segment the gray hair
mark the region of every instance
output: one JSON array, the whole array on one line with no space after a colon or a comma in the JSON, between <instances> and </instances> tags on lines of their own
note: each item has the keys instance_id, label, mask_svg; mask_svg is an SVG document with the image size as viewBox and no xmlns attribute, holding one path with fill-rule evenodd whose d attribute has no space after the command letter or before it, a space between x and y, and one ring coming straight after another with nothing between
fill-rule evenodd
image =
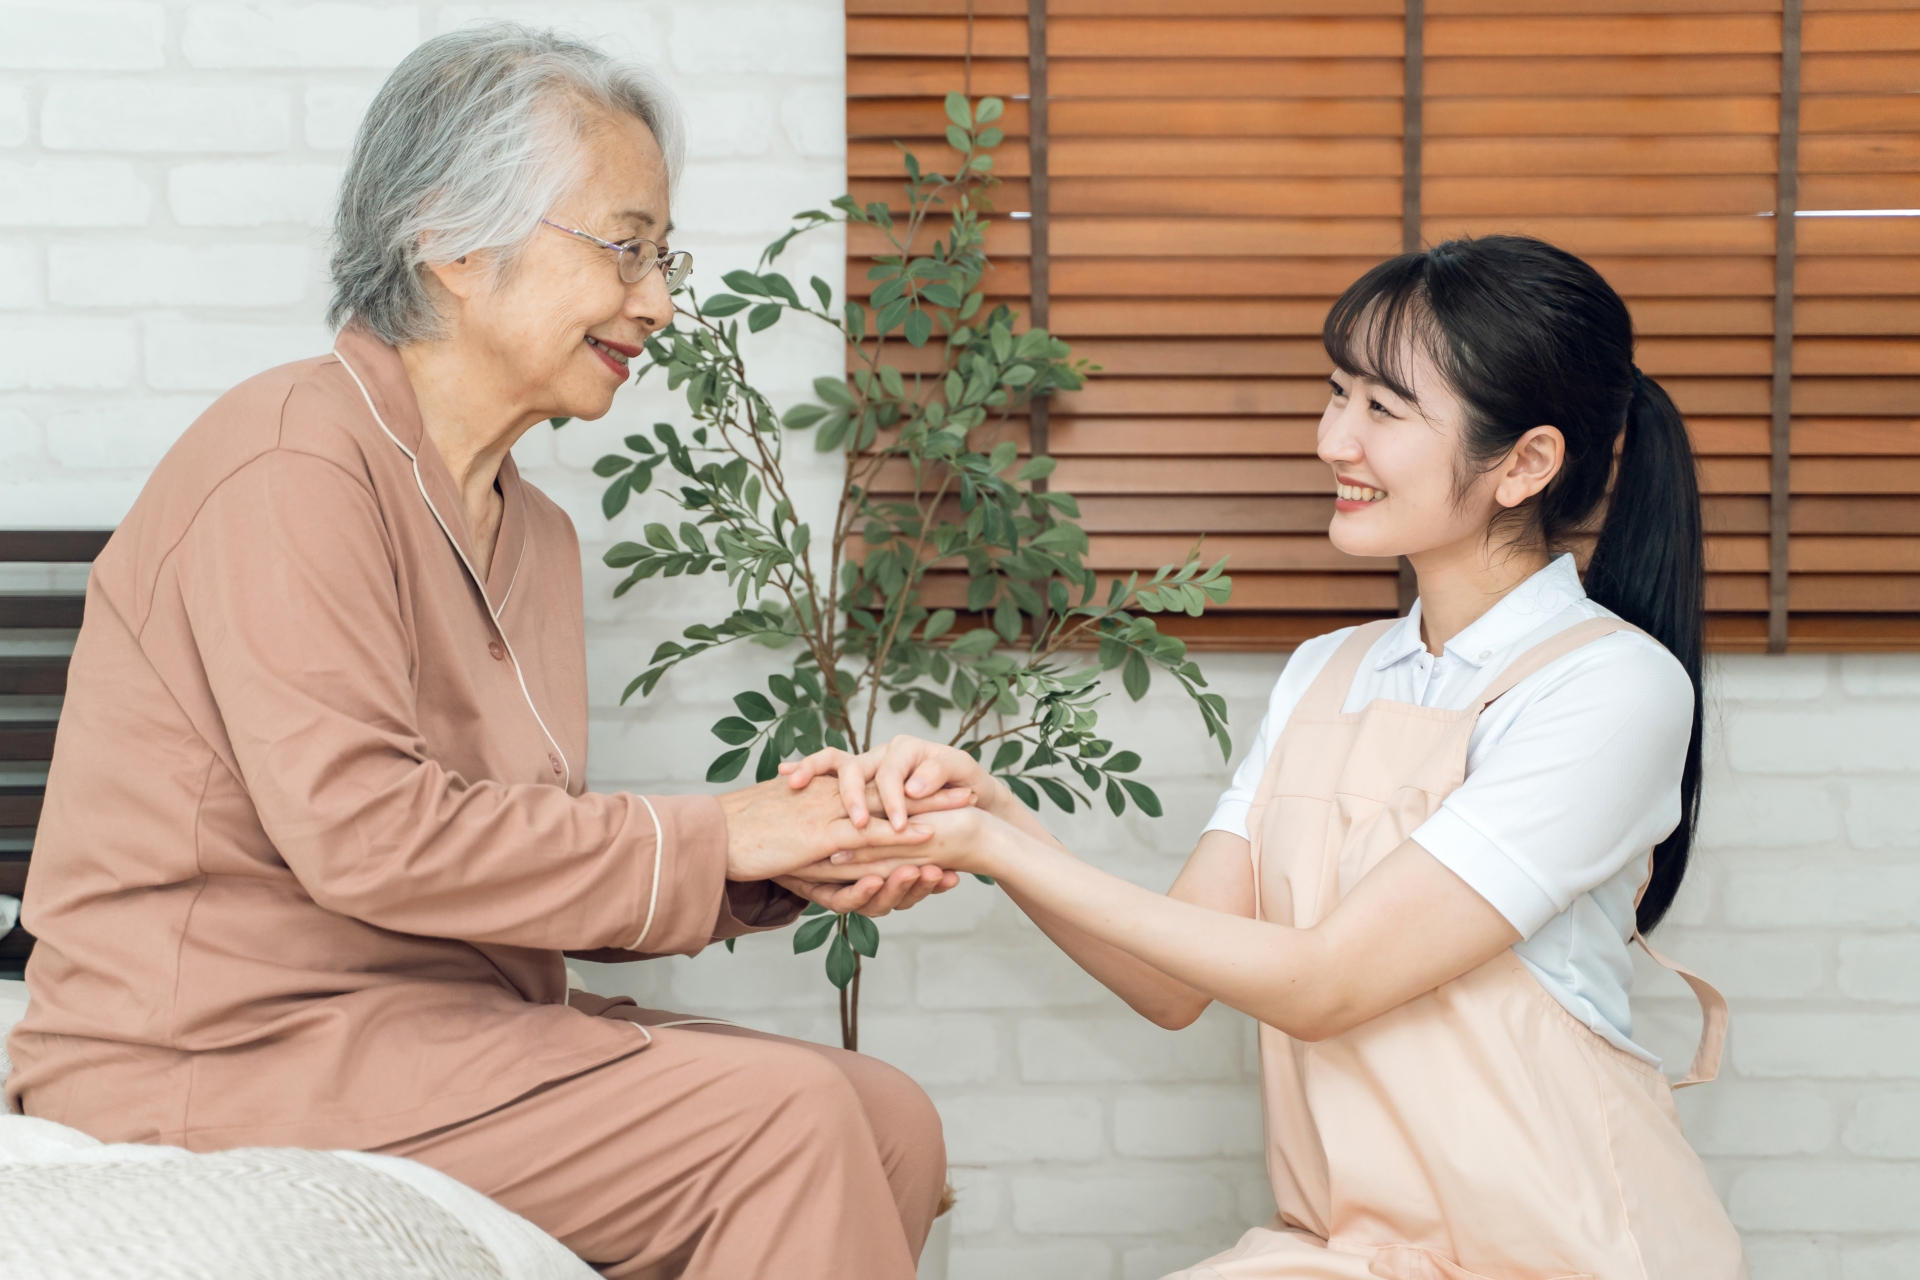
<instances>
[{"instance_id":1,"label":"gray hair","mask_svg":"<svg viewBox=\"0 0 1920 1280\"><path fill-rule=\"evenodd\" d=\"M628 114L646 123L663 151L670 184L678 179L686 147L679 111L665 85L646 68L614 59L588 44L555 33L502 23L444 34L423 43L403 60L376 94L357 134L342 184L334 223L329 324L360 323L394 346L438 335L441 322L421 279L421 267L490 250L497 279L510 269L547 214L582 176L580 137L595 109Z\"/></svg>"}]
</instances>

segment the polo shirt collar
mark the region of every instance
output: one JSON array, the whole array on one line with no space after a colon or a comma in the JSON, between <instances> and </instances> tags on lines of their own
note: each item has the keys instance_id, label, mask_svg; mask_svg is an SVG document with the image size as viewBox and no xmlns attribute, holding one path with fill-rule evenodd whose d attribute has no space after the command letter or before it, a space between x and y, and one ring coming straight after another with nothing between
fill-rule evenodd
<instances>
[{"instance_id":1,"label":"polo shirt collar","mask_svg":"<svg viewBox=\"0 0 1920 1280\"><path fill-rule=\"evenodd\" d=\"M1479 618L1446 643L1445 655L1476 668L1507 652L1557 616L1587 598L1572 553L1559 556L1515 588ZM1425 650L1421 637L1421 604L1417 599L1408 615L1384 636L1377 646L1376 670L1384 670Z\"/></svg>"}]
</instances>

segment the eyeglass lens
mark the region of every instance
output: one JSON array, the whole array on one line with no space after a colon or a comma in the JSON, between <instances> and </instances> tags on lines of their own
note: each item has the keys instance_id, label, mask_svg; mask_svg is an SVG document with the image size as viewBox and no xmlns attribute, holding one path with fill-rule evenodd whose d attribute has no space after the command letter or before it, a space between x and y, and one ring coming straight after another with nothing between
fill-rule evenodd
<instances>
[{"instance_id":1,"label":"eyeglass lens","mask_svg":"<svg viewBox=\"0 0 1920 1280\"><path fill-rule=\"evenodd\" d=\"M669 291L679 286L690 275L692 268L692 254L682 250L660 255L656 245L643 241L638 244L624 249L619 256L620 277L628 283L636 283L645 277L647 272L657 266L661 269Z\"/></svg>"}]
</instances>

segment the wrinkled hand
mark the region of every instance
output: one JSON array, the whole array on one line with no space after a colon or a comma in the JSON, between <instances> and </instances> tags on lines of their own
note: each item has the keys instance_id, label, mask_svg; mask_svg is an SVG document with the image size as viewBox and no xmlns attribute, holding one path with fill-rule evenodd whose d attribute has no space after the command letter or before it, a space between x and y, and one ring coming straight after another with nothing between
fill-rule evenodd
<instances>
[{"instance_id":1,"label":"wrinkled hand","mask_svg":"<svg viewBox=\"0 0 1920 1280\"><path fill-rule=\"evenodd\" d=\"M801 788L778 779L721 795L719 799L728 820L727 879L735 881L766 880L793 874L828 858L834 851L877 846L904 848L922 844L931 837L931 829L905 822L900 827L870 826L864 822L865 802L862 796L863 823L857 825L849 819L838 780L821 777ZM972 794L964 789L948 788L912 803L913 814L930 813L972 804ZM872 873L846 867L833 874L805 878L855 882Z\"/></svg>"},{"instance_id":2,"label":"wrinkled hand","mask_svg":"<svg viewBox=\"0 0 1920 1280\"><path fill-rule=\"evenodd\" d=\"M943 790L964 789L992 809L1005 789L980 762L957 748L901 734L880 748L858 755L831 747L778 767L792 789L809 788L825 775L835 775L847 816L854 827L868 831L875 794L893 832L902 834L909 828L909 818L918 812L960 807L939 803Z\"/></svg>"},{"instance_id":3,"label":"wrinkled hand","mask_svg":"<svg viewBox=\"0 0 1920 1280\"><path fill-rule=\"evenodd\" d=\"M958 884L958 874L928 863L920 866L896 866L878 872L872 867L860 866L860 878L852 883L839 883L788 876L775 877L775 882L797 895L838 914L853 912L876 918L895 910L910 909L932 894L947 892Z\"/></svg>"}]
</instances>

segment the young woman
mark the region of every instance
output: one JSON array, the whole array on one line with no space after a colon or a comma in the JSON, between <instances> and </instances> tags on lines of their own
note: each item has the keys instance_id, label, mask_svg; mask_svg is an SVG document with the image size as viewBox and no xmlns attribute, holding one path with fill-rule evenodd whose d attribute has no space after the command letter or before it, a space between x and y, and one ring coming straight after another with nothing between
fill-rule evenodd
<instances>
[{"instance_id":1,"label":"young woman","mask_svg":"<svg viewBox=\"0 0 1920 1280\"><path fill-rule=\"evenodd\" d=\"M906 801L950 784L974 789L979 808L915 818L938 832L913 858L990 875L1077 962L1154 1023L1179 1029L1218 999L1258 1019L1275 1220L1183 1274L1198 1280L1310 1277L1326 1280L1728 1280L1745 1274L1739 1241L1679 1123L1659 1063L1631 1037L1629 944L1661 920L1686 871L1700 772L1703 553L1698 491L1685 426L1667 395L1633 365L1630 315L1616 293L1583 261L1533 239L1488 236L1402 256L1369 271L1332 309L1323 336L1334 370L1318 443L1337 490L1330 539L1352 555L1409 557L1421 595L1408 617L1335 632L1303 644L1285 668L1253 748L1169 894L1154 895L1078 861L965 753L908 739L859 759L830 753L788 768L795 785L837 771L857 823L871 778L895 827L904 826ZM1725 1028L1725 1002L1689 974L1708 1017L1689 1083L1713 1077ZM1567 550L1605 510L1583 585ZM835 854L854 862L897 850Z\"/></svg>"}]
</instances>

